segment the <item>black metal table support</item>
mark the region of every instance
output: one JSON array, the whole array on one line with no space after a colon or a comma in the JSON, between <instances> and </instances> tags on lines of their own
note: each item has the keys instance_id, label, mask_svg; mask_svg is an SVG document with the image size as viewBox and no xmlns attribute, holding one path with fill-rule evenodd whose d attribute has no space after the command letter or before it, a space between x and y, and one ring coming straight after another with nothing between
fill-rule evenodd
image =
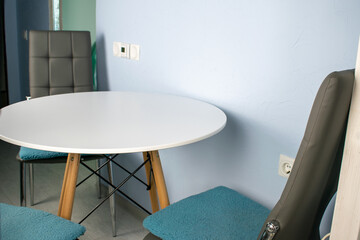
<instances>
[{"instance_id":1,"label":"black metal table support","mask_svg":"<svg viewBox=\"0 0 360 240\"><path fill-rule=\"evenodd\" d=\"M115 161L113 161L113 157L111 160L108 156L105 156L105 157L117 166L129 174L131 174L131 172L125 168ZM142 180L136 176L134 175L133 177L143 184L148 187L148 184L146 183Z\"/></svg>"},{"instance_id":2,"label":"black metal table support","mask_svg":"<svg viewBox=\"0 0 360 240\"><path fill-rule=\"evenodd\" d=\"M108 164L111 160L109 158L107 161L100 166L93 172L77 184L76 187L80 186L80 185L88 179L96 173L94 172L99 172L100 170L101 169Z\"/></svg>"},{"instance_id":3,"label":"black metal table support","mask_svg":"<svg viewBox=\"0 0 360 240\"><path fill-rule=\"evenodd\" d=\"M117 155L110 157L105 155L104 157L108 160L97 169L95 170L90 167L82 161L80 163L88 169L92 173L87 177L77 184L77 186L84 182L86 180L90 177L94 175L98 176L98 177L104 181L109 185L115 189L104 199L87 214L79 223L80 224L86 219L97 209L112 195L116 192L118 192L148 214L151 215L151 213L133 199L126 194L122 191L120 189L123 185L133 177L146 186L146 189L149 190L151 189L151 185L147 184L143 181L134 175L147 163L150 162L150 166L151 168L150 173L150 177L152 172L152 167L151 163L150 158L146 159L143 163L132 172L126 169L122 166L114 161L114 159ZM105 178L98 173L100 169L110 162L111 162L113 163L122 169L129 174L120 184L116 186L111 183Z\"/></svg>"}]
</instances>

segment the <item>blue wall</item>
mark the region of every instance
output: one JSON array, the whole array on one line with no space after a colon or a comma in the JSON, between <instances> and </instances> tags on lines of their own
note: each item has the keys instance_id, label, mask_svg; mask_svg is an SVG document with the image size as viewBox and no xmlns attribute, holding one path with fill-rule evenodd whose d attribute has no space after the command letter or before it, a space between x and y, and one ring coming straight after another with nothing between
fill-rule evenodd
<instances>
[{"instance_id":1,"label":"blue wall","mask_svg":"<svg viewBox=\"0 0 360 240\"><path fill-rule=\"evenodd\" d=\"M274 206L287 180L277 175L278 161L280 153L295 157L316 92L321 82L327 74L333 71L354 68L360 27L360 2L355 0L343 1L258 1L218 0L178 1L154 0L150 1L97 0L97 27L98 79L100 90L145 91L171 93L203 100L219 107L225 111L228 117L228 125L220 134L207 140L187 146L160 151L171 203L190 195L218 185L229 186L269 207ZM115 41L139 44L141 49L139 62L113 57L111 44ZM132 183L125 189L149 207L147 194L134 187L136 183ZM141 162L141 155L132 154L118 157L132 168L133 162Z\"/></svg>"},{"instance_id":2,"label":"blue wall","mask_svg":"<svg viewBox=\"0 0 360 240\"><path fill-rule=\"evenodd\" d=\"M8 85L9 95L9 99L10 103L18 102L21 98L21 92L19 70L19 63L18 65L19 59L18 45L17 32L17 1L9 0L5 0L5 17L6 45L7 63Z\"/></svg>"},{"instance_id":3,"label":"blue wall","mask_svg":"<svg viewBox=\"0 0 360 240\"><path fill-rule=\"evenodd\" d=\"M8 63L8 79L10 103L13 103L25 99L25 96L29 96L28 63L28 42L24 37L24 30L45 30L49 29L49 9L48 0L36 0L31 1L27 0L5 0L5 14L6 36L7 59Z\"/></svg>"},{"instance_id":4,"label":"blue wall","mask_svg":"<svg viewBox=\"0 0 360 240\"><path fill-rule=\"evenodd\" d=\"M28 50L29 52L28 44L28 40L25 40L22 33L26 30L49 30L49 0L38 0L34 1L24 0L17 0L18 31L18 38L19 60L20 73L21 91L21 100L25 100L25 96L30 96L29 89L29 71Z\"/></svg>"}]
</instances>

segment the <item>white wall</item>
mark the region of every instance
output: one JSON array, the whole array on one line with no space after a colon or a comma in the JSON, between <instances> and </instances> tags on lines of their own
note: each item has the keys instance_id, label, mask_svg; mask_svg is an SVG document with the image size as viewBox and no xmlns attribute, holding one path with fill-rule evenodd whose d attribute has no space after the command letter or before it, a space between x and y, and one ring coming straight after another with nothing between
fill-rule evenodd
<instances>
[{"instance_id":1,"label":"white wall","mask_svg":"<svg viewBox=\"0 0 360 240\"><path fill-rule=\"evenodd\" d=\"M151 1L97 0L97 27L98 83L101 90L145 91L170 93L199 99L213 104L224 110L228 117L228 125L220 134L207 140L187 146L160 151L171 203L183 198L218 185L224 185L235 189L271 208L279 197L287 180L277 175L279 153L295 157L315 94L321 82L327 74L333 71L354 68L360 24L360 2L355 0L341 1L290 1L276 0L272 1L204 0L193 1L189 0L177 1L155 0ZM112 41L135 43L141 46L140 62L113 57L112 52ZM149 207L147 194L138 189L131 182L126 190ZM131 166L136 162L141 162L141 154L122 156L122 161Z\"/></svg>"}]
</instances>

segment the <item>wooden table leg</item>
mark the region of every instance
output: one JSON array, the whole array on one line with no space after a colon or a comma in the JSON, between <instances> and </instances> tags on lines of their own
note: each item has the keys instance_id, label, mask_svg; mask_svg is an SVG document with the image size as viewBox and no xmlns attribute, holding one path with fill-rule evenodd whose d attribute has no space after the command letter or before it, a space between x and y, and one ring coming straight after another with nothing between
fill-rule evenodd
<instances>
[{"instance_id":1,"label":"wooden table leg","mask_svg":"<svg viewBox=\"0 0 360 240\"><path fill-rule=\"evenodd\" d=\"M162 168L158 151L151 151L150 153L150 157L154 174L155 182L159 199L161 209L165 208L165 207L169 206L169 200L166 186L163 172Z\"/></svg>"},{"instance_id":2,"label":"wooden table leg","mask_svg":"<svg viewBox=\"0 0 360 240\"><path fill-rule=\"evenodd\" d=\"M152 213L159 211L159 206L158 199L155 182L153 174L150 174L151 167L150 166L150 162L149 162L145 164L145 169L148 182L148 183L151 187L149 191L150 198L152 209ZM150 152L143 152L143 158L145 162L149 157L150 159ZM150 177L151 175L151 179Z\"/></svg>"},{"instance_id":3,"label":"wooden table leg","mask_svg":"<svg viewBox=\"0 0 360 240\"><path fill-rule=\"evenodd\" d=\"M76 154L70 153L68 156L65 171L61 194L60 199L58 212L58 216L59 216L66 219L71 220L72 211L75 194L75 191L77 179L80 160L80 154Z\"/></svg>"}]
</instances>

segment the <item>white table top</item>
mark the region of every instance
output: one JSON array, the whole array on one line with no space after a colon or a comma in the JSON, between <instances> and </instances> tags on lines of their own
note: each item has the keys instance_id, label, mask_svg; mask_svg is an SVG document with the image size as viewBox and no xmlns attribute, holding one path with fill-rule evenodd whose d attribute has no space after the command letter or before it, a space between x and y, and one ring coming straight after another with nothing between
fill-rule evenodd
<instances>
[{"instance_id":1,"label":"white table top","mask_svg":"<svg viewBox=\"0 0 360 240\"><path fill-rule=\"evenodd\" d=\"M226 123L226 116L221 110L214 106L197 100L169 95L129 92L89 92L83 93L56 95L38 98L13 104L0 110L0 139L18 145L43 150L71 153L96 153L101 154L140 152L157 150L174 147L196 142L214 135L222 130Z\"/></svg>"}]
</instances>

